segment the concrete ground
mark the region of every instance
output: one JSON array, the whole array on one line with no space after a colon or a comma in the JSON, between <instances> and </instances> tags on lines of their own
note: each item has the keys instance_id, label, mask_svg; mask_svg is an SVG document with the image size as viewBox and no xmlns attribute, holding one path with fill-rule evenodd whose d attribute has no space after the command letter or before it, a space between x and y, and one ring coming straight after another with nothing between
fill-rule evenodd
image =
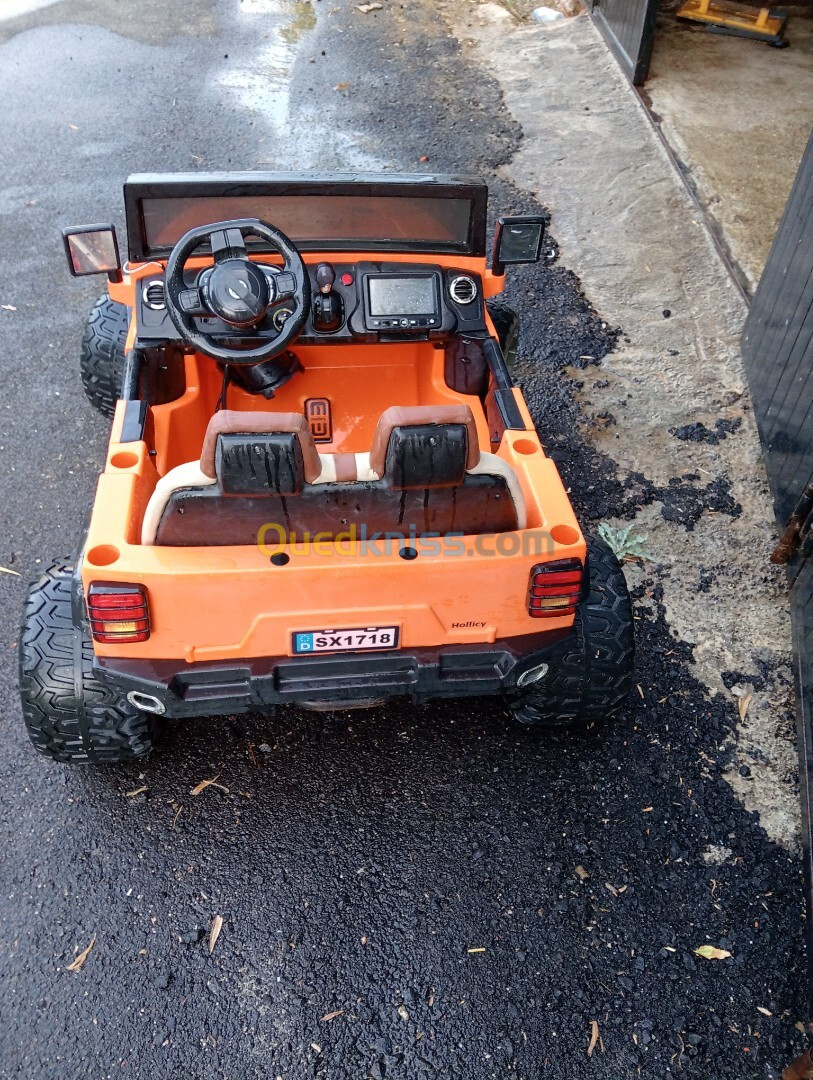
<instances>
[{"instance_id":1,"label":"concrete ground","mask_svg":"<svg viewBox=\"0 0 813 1080\"><path fill-rule=\"evenodd\" d=\"M665 13L659 17L649 78L643 89L666 138L674 150L720 238L740 272L747 291L753 294L765 263L811 129L813 110L813 8L791 7L786 37L791 47L780 50L755 41L715 34Z\"/></svg>"},{"instance_id":2,"label":"concrete ground","mask_svg":"<svg viewBox=\"0 0 813 1080\"><path fill-rule=\"evenodd\" d=\"M61 1080L92 1076L239 1078L493 1078L684 1077L690 1080L773 1080L803 1044L806 1007L788 627L782 580L767 564L774 528L737 347L744 306L633 95L586 18L552 29L520 25L494 6L420 2L363 13L351 2L195 0L184 5L65 0L0 25L0 136L7 165L0 186L0 449L0 567L6 619L0 629L0 743L7 770L0 792L0 1077ZM121 218L120 182L129 170L260 167L434 169L485 175L494 213L551 210L550 259L512 275L508 294L523 319L518 373L547 450L557 462L585 528L635 525L651 560L626 566L636 603L637 687L618 722L587 735L542 739L511 727L498 703L478 701L316 716L293 712L176 724L148 763L127 768L71 770L36 759L24 737L15 690L15 613L41 563L72 549L102 459L107 424L84 403L76 369L77 342L96 287L67 277L57 230L62 223ZM215 915L225 920L213 953L205 940ZM705 944L731 955L708 961L694 951ZM82 972L65 969L94 940Z\"/></svg>"}]
</instances>

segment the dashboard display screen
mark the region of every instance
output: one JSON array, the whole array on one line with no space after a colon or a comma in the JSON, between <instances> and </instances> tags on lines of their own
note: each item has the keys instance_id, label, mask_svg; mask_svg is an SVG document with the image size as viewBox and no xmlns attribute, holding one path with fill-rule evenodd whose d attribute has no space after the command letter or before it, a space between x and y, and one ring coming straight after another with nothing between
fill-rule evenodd
<instances>
[{"instance_id":1,"label":"dashboard display screen","mask_svg":"<svg viewBox=\"0 0 813 1080\"><path fill-rule=\"evenodd\" d=\"M409 277L372 277L368 278L370 305L370 316L387 316L436 314L435 284L433 277L425 275Z\"/></svg>"}]
</instances>

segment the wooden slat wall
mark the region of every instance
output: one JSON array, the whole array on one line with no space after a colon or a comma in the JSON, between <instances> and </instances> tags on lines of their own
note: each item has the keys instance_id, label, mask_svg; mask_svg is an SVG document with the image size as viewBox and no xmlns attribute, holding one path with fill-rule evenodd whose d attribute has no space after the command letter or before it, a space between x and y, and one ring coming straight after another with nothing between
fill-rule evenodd
<instances>
[{"instance_id":1,"label":"wooden slat wall","mask_svg":"<svg viewBox=\"0 0 813 1080\"><path fill-rule=\"evenodd\" d=\"M787 521L806 485L813 481L813 140L811 136L747 321L743 339L743 355L765 453L780 528Z\"/></svg>"},{"instance_id":2,"label":"wooden slat wall","mask_svg":"<svg viewBox=\"0 0 813 1080\"><path fill-rule=\"evenodd\" d=\"M595 23L607 42L620 65L635 85L641 85L645 80L649 65L659 4L657 0L592 0L589 6Z\"/></svg>"},{"instance_id":3,"label":"wooden slat wall","mask_svg":"<svg viewBox=\"0 0 813 1080\"><path fill-rule=\"evenodd\" d=\"M813 134L809 142L747 320L743 340L743 354L766 459L780 531L797 504L805 488L813 479ZM807 543L788 566L791 588L797 697L797 722L808 936L808 983L811 1012L813 1008L813 554L803 554L811 545Z\"/></svg>"}]
</instances>

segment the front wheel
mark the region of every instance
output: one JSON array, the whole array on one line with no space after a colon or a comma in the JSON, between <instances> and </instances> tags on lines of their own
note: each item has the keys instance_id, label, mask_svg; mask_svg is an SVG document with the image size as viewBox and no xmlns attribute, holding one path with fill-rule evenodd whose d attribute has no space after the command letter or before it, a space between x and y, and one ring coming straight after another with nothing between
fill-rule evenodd
<instances>
[{"instance_id":1,"label":"front wheel","mask_svg":"<svg viewBox=\"0 0 813 1080\"><path fill-rule=\"evenodd\" d=\"M96 678L93 672L93 650L84 609L78 627L74 621L72 607L72 566L67 559L52 564L30 588L23 616L19 649L19 674L23 719L32 743L38 752L56 761L68 763L115 763L143 756L151 750L153 718L118 696Z\"/></svg>"},{"instance_id":2,"label":"front wheel","mask_svg":"<svg viewBox=\"0 0 813 1080\"><path fill-rule=\"evenodd\" d=\"M116 402L120 396L126 361L125 345L129 324L129 318L126 306L111 299L106 293L96 300L86 323L82 339L80 357L80 370L86 396L92 405L105 416L112 417L115 409Z\"/></svg>"},{"instance_id":3,"label":"front wheel","mask_svg":"<svg viewBox=\"0 0 813 1080\"><path fill-rule=\"evenodd\" d=\"M524 725L554 728L588 725L611 718L621 709L631 689L634 663L634 642L632 605L622 568L612 550L601 540L591 539L588 546L589 594L580 604L575 617L574 634L565 653L553 664L542 679L517 692L511 708L515 718Z\"/></svg>"}]
</instances>

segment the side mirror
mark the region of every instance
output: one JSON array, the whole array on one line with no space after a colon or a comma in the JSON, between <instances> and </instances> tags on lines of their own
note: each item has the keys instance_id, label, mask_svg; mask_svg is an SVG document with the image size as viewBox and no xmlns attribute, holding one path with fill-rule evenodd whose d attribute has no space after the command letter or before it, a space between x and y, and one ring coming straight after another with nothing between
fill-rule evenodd
<instances>
[{"instance_id":1,"label":"side mirror","mask_svg":"<svg viewBox=\"0 0 813 1080\"><path fill-rule=\"evenodd\" d=\"M497 223L492 254L492 272L497 275L504 274L506 264L534 263L539 261L546 220L544 216L522 216L499 218Z\"/></svg>"},{"instance_id":2,"label":"side mirror","mask_svg":"<svg viewBox=\"0 0 813 1080\"><path fill-rule=\"evenodd\" d=\"M103 224L68 228L63 230L63 238L70 271L73 276L82 276L106 273L111 281L121 281L121 266L116 231L113 225Z\"/></svg>"}]
</instances>

